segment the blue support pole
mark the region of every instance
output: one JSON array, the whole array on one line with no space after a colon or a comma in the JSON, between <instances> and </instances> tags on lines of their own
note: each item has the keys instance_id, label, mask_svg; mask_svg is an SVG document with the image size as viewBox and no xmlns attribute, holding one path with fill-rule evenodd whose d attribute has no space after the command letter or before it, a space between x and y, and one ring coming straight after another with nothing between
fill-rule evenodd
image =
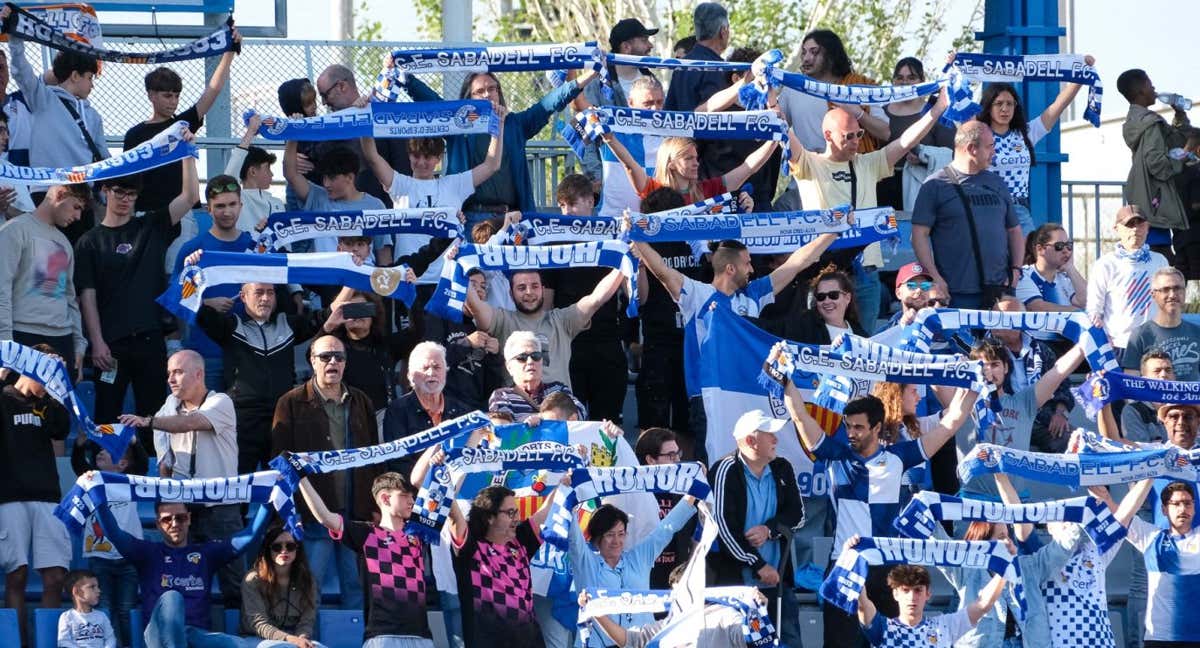
<instances>
[{"instance_id":1,"label":"blue support pole","mask_svg":"<svg viewBox=\"0 0 1200 648\"><path fill-rule=\"evenodd\" d=\"M1065 34L1065 29L1058 24L1058 0L986 0L985 8L984 31L976 33L976 39L982 41L985 53L1008 54L1058 54L1058 39ZM1069 159L1060 149L1060 134L1057 126L1035 147L1036 163L1030 170L1030 207L1035 226L1048 222L1061 223L1061 164ZM1032 120L1053 102L1061 88L1060 84L1045 82L1026 82L1018 85L1027 118Z\"/></svg>"}]
</instances>

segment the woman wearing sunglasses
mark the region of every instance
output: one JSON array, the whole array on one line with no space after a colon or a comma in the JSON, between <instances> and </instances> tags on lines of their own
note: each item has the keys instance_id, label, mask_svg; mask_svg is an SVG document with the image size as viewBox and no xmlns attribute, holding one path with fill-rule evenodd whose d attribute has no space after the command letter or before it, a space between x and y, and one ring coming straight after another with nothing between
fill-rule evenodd
<instances>
[{"instance_id":1,"label":"woman wearing sunglasses","mask_svg":"<svg viewBox=\"0 0 1200 648\"><path fill-rule=\"evenodd\" d=\"M287 530L280 526L268 530L256 561L242 583L242 633L261 638L257 648L280 646L318 647L323 645L311 639L317 615L318 587L310 570L304 548Z\"/></svg>"},{"instance_id":2,"label":"woman wearing sunglasses","mask_svg":"<svg viewBox=\"0 0 1200 648\"><path fill-rule=\"evenodd\" d=\"M794 302L791 310L784 318L771 322L764 322L765 329L787 339L812 344L829 345L845 332L865 337L869 334L858 322L855 301L855 286L848 276L831 264L823 269L810 283L810 299L806 300L808 308L800 301Z\"/></svg>"},{"instance_id":3,"label":"woman wearing sunglasses","mask_svg":"<svg viewBox=\"0 0 1200 648\"><path fill-rule=\"evenodd\" d=\"M1073 243L1061 225L1049 223L1037 228L1027 236L1022 276L1016 287L1016 296L1025 306L1026 310L1048 312L1080 311L1086 306L1087 282L1073 264ZM1057 335L1034 331L1030 333L1037 339L1050 340L1059 339Z\"/></svg>"},{"instance_id":4,"label":"woman wearing sunglasses","mask_svg":"<svg viewBox=\"0 0 1200 648\"><path fill-rule=\"evenodd\" d=\"M493 391L488 403L488 412L500 412L511 415L514 422L522 422L537 414L543 400L552 393L563 392L571 397L579 411L581 420L586 420L586 408L571 392L568 386L560 382L543 382L543 368L548 359L538 336L531 331L518 331L511 334L505 343L503 351L506 367L513 381L513 387L503 387Z\"/></svg>"}]
</instances>

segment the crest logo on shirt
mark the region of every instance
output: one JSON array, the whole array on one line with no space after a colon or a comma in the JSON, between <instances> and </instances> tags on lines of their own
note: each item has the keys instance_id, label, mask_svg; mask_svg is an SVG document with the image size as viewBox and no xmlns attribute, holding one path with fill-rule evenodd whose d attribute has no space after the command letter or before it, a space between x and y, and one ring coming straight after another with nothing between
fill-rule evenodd
<instances>
[{"instance_id":1,"label":"crest logo on shirt","mask_svg":"<svg viewBox=\"0 0 1200 648\"><path fill-rule=\"evenodd\" d=\"M186 558L190 563L199 565L199 563L202 555L198 552L193 552L188 554Z\"/></svg>"},{"instance_id":2,"label":"crest logo on shirt","mask_svg":"<svg viewBox=\"0 0 1200 648\"><path fill-rule=\"evenodd\" d=\"M936 633L930 633L927 637L927 641L932 645L936 645L938 642L938 637Z\"/></svg>"},{"instance_id":3,"label":"crest logo on shirt","mask_svg":"<svg viewBox=\"0 0 1200 648\"><path fill-rule=\"evenodd\" d=\"M128 243L120 243L115 250L115 253L124 255L132 251L132 244Z\"/></svg>"}]
</instances>

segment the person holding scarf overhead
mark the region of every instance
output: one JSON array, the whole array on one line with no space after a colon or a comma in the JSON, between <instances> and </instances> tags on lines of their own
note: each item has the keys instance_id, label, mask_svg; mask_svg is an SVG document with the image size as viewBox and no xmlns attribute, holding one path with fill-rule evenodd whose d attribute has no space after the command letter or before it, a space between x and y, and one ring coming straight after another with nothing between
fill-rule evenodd
<instances>
[{"instance_id":1,"label":"person holding scarf overhead","mask_svg":"<svg viewBox=\"0 0 1200 648\"><path fill-rule=\"evenodd\" d=\"M575 79L567 81L544 96L536 103L525 110L509 112L506 116L502 147L505 153L498 171L487 180L477 186L475 192L463 206L468 225L515 210L530 213L537 213L537 205L526 160L526 143L546 126L554 114L564 109L595 77L595 71L586 70ZM484 135L448 137L444 171L446 175L468 171L483 163L487 155L490 138ZM468 73L463 81L458 100L487 100L498 106L508 107L498 76L490 72ZM416 101L443 101L442 96L411 74L402 76L403 89ZM385 58L385 65L390 68L393 64L390 56Z\"/></svg>"}]
</instances>

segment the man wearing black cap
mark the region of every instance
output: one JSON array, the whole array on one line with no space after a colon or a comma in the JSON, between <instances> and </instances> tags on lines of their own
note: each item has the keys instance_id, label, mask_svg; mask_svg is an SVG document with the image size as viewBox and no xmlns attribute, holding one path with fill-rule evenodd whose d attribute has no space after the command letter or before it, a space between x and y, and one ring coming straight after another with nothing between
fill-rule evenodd
<instances>
[{"instance_id":1,"label":"man wearing black cap","mask_svg":"<svg viewBox=\"0 0 1200 648\"><path fill-rule=\"evenodd\" d=\"M654 76L648 69L609 63L609 85L611 89L610 97L604 90L604 84L593 83L588 85L582 93L583 99L592 106L629 106L630 93L635 81L642 76ZM640 56L650 55L653 46L648 38L658 33L659 29L647 29L638 19L628 18L620 21L611 29L609 39L610 53ZM599 151L601 144L597 141L588 145L585 156L581 161L584 172L593 183L594 188L598 189L603 177L601 157Z\"/></svg>"},{"instance_id":2,"label":"man wearing black cap","mask_svg":"<svg viewBox=\"0 0 1200 648\"><path fill-rule=\"evenodd\" d=\"M168 205L134 218L135 202L142 189L139 176L126 176L105 181L101 187L106 206L102 222L84 234L76 245L75 285L79 293L84 330L90 344L90 357L97 373L95 415L97 421L114 422L121 411L125 390L132 382L137 415L152 415L164 398L166 382L166 350L159 307L154 300L166 287L164 261L167 248L179 234L179 221L199 199L199 188L194 157L183 159L182 190ZM186 130L183 138L190 143L194 136ZM149 436L141 440L149 447Z\"/></svg>"}]
</instances>

